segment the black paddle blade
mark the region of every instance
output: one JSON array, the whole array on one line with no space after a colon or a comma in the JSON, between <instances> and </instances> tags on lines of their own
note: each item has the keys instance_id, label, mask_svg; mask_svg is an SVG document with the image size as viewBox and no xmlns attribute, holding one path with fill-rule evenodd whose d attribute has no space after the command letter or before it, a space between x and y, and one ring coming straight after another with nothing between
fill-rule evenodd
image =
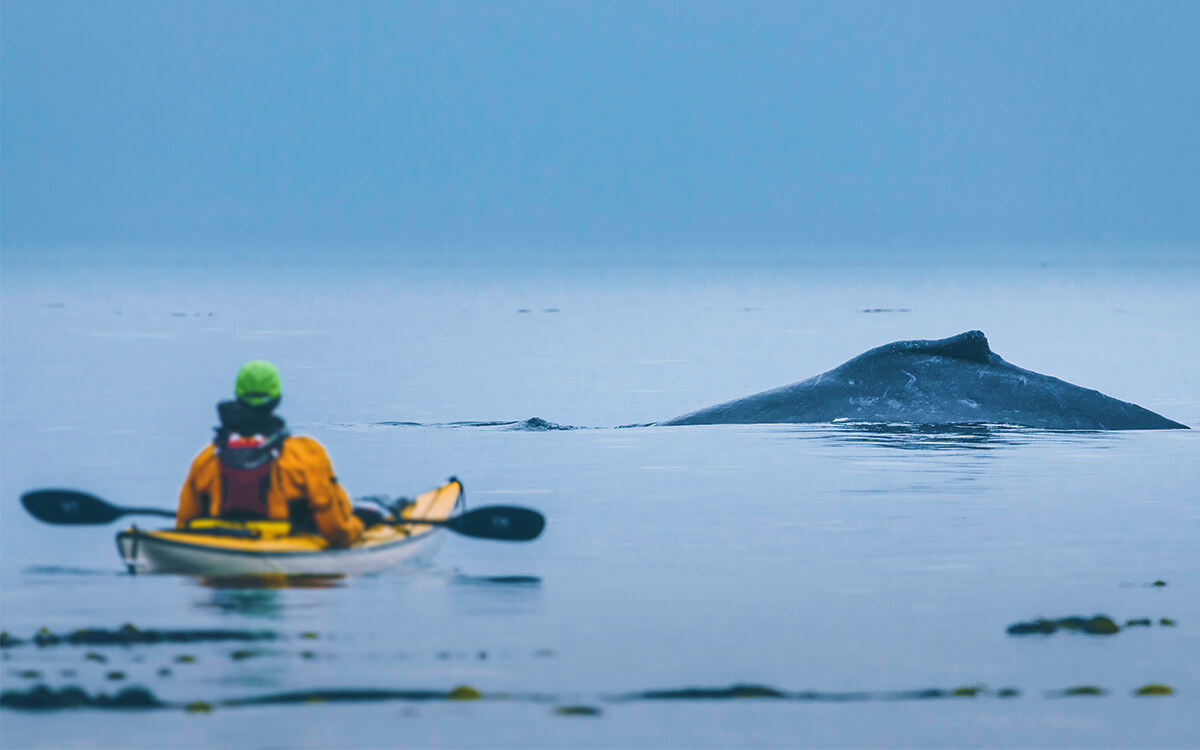
<instances>
[{"instance_id":1,"label":"black paddle blade","mask_svg":"<svg viewBox=\"0 0 1200 750\"><path fill-rule=\"evenodd\" d=\"M542 514L530 509L512 506L488 506L473 510L445 521L444 525L461 534L473 537L506 541L528 541L537 538L545 527L545 520Z\"/></svg>"},{"instance_id":2,"label":"black paddle blade","mask_svg":"<svg viewBox=\"0 0 1200 750\"><path fill-rule=\"evenodd\" d=\"M111 505L101 499L87 493L71 490L45 489L28 492L21 496L21 503L32 516L46 523L61 525L107 524L124 515L124 510Z\"/></svg>"}]
</instances>

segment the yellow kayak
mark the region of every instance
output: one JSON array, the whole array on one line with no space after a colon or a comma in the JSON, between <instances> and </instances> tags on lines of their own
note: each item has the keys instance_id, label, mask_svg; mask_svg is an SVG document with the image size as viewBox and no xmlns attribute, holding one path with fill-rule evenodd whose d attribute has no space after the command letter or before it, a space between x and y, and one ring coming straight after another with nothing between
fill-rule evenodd
<instances>
[{"instance_id":1,"label":"yellow kayak","mask_svg":"<svg viewBox=\"0 0 1200 750\"><path fill-rule=\"evenodd\" d=\"M299 575L342 575L367 573L406 563L424 563L435 553L443 538L440 527L421 523L380 524L369 527L355 544L345 549L334 549L318 534L293 530L290 523L278 521L257 521L237 522L212 519L195 519L187 529L143 530L133 527L118 533L116 539L119 552L131 573L176 573L210 576L272 574ZM444 520L460 512L463 505L463 487L456 478L441 487L424 493L400 511L400 518Z\"/></svg>"}]
</instances>

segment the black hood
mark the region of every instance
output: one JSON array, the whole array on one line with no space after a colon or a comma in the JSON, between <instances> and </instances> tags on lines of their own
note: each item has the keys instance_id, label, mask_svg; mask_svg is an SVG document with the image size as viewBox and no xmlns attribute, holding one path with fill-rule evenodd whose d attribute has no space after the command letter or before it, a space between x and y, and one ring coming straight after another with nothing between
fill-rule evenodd
<instances>
[{"instance_id":1,"label":"black hood","mask_svg":"<svg viewBox=\"0 0 1200 750\"><path fill-rule=\"evenodd\" d=\"M266 404L258 406L250 406L239 400L222 401L216 406L221 425L217 428L218 434L226 434L234 432L244 435L262 434L269 436L282 431L286 428L286 421L272 413L280 401L276 398Z\"/></svg>"}]
</instances>

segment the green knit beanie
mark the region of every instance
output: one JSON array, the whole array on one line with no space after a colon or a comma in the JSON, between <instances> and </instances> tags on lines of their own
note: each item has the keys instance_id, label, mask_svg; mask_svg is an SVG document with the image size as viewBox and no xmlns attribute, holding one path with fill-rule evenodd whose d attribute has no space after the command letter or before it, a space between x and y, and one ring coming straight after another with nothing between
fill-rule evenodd
<instances>
[{"instance_id":1,"label":"green knit beanie","mask_svg":"<svg viewBox=\"0 0 1200 750\"><path fill-rule=\"evenodd\" d=\"M235 394L239 400L251 406L260 406L280 397L281 393L280 373L277 367L269 362L261 360L251 360L242 365L238 373L235 383Z\"/></svg>"}]
</instances>

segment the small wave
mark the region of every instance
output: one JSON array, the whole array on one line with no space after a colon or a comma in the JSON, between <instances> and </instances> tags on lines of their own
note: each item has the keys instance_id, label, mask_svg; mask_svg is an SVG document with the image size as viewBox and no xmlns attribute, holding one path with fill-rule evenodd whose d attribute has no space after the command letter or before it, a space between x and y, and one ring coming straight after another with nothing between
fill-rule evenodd
<instances>
[{"instance_id":1,"label":"small wave","mask_svg":"<svg viewBox=\"0 0 1200 750\"><path fill-rule=\"evenodd\" d=\"M542 585L542 579L536 576L526 575L475 576L459 574L454 579L455 583L463 585L492 586L513 586L536 587Z\"/></svg>"},{"instance_id":2,"label":"small wave","mask_svg":"<svg viewBox=\"0 0 1200 750\"><path fill-rule=\"evenodd\" d=\"M863 443L900 449L927 450L996 449L1025 444L1037 430L1010 425L979 423L950 423L940 424L846 422L825 425L832 428L832 433L825 433L838 440L850 443Z\"/></svg>"},{"instance_id":3,"label":"small wave","mask_svg":"<svg viewBox=\"0 0 1200 750\"><path fill-rule=\"evenodd\" d=\"M124 575L124 571L115 569L92 569L50 565L39 565L25 568L23 572L28 574L47 575L69 575L92 576L113 576Z\"/></svg>"},{"instance_id":4,"label":"small wave","mask_svg":"<svg viewBox=\"0 0 1200 750\"><path fill-rule=\"evenodd\" d=\"M532 417L522 422L516 423L506 429L524 431L546 431L569 430L581 429L579 427L567 425L563 425L546 420L539 417Z\"/></svg>"},{"instance_id":5,"label":"small wave","mask_svg":"<svg viewBox=\"0 0 1200 750\"><path fill-rule=\"evenodd\" d=\"M526 420L512 421L459 421L444 423L422 423L406 421L384 421L372 423L372 426L387 427L428 427L457 429L462 428L496 428L511 431L528 431L532 432L547 431L562 431L584 429L577 426L559 424L539 417L532 417ZM345 428L353 428L355 425L336 425Z\"/></svg>"}]
</instances>

